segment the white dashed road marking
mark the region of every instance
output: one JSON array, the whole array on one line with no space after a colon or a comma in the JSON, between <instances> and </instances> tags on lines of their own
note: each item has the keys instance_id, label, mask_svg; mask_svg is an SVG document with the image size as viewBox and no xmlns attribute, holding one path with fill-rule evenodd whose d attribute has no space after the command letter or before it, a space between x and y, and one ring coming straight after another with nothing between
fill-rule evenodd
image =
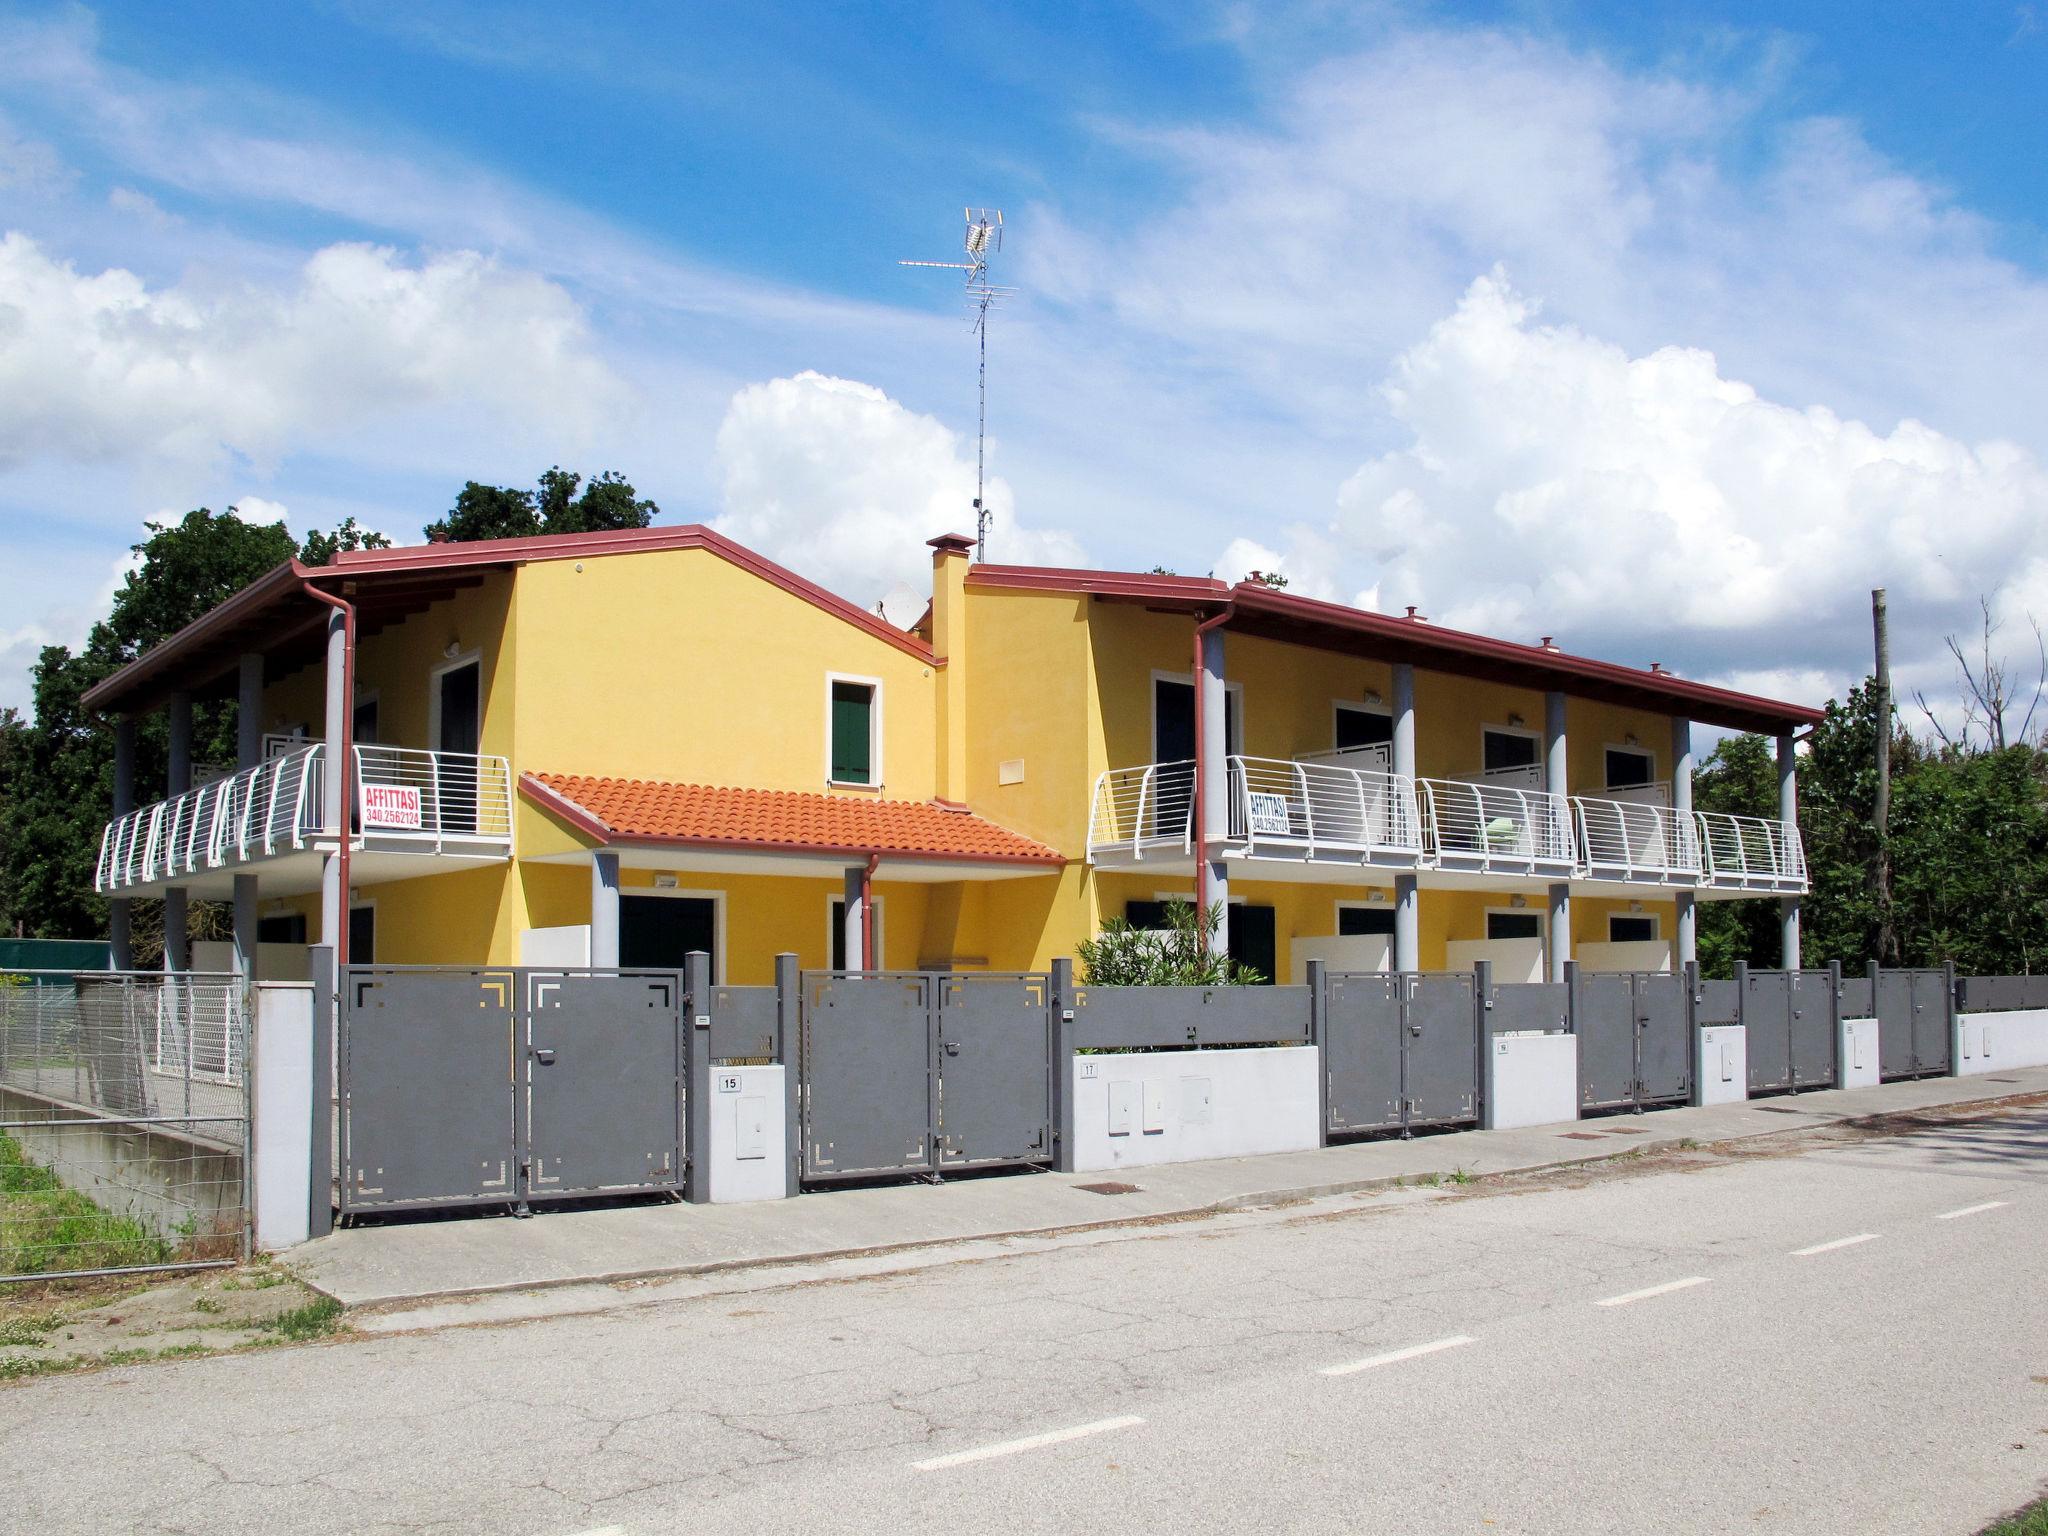
<instances>
[{"instance_id":1,"label":"white dashed road marking","mask_svg":"<svg viewBox=\"0 0 2048 1536\"><path fill-rule=\"evenodd\" d=\"M1138 1416L1122 1416L949 1454L912 1463L914 1470L932 1471L1018 1453L1143 1424L1145 1420Z\"/></svg>"},{"instance_id":2,"label":"white dashed road marking","mask_svg":"<svg viewBox=\"0 0 2048 1536\"><path fill-rule=\"evenodd\" d=\"M1857 1245L1878 1239L1881 1234L1871 1233L1864 1233L1817 1244L1794 1251L1792 1256L1811 1256Z\"/></svg>"},{"instance_id":3,"label":"white dashed road marking","mask_svg":"<svg viewBox=\"0 0 2048 1536\"><path fill-rule=\"evenodd\" d=\"M1947 1220L1962 1218L1985 1212L2005 1206L2008 1202L2001 1200L1995 1200L1935 1215L1934 1219Z\"/></svg>"},{"instance_id":4,"label":"white dashed road marking","mask_svg":"<svg viewBox=\"0 0 2048 1536\"><path fill-rule=\"evenodd\" d=\"M1597 1301L1596 1305L1607 1307L1620 1306L1708 1283L1708 1277L1688 1277Z\"/></svg>"},{"instance_id":5,"label":"white dashed road marking","mask_svg":"<svg viewBox=\"0 0 2048 1536\"><path fill-rule=\"evenodd\" d=\"M1471 1336L1457 1335L1435 1341L1385 1353L1350 1363L1322 1368L1318 1373L1327 1376L1339 1376L1351 1374L1463 1346L1476 1342Z\"/></svg>"}]
</instances>

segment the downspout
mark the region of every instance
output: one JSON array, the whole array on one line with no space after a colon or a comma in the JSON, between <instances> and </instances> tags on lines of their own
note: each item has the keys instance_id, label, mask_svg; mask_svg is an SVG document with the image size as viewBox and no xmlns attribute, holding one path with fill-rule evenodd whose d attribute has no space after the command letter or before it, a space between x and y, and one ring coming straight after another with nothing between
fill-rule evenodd
<instances>
[{"instance_id":1,"label":"downspout","mask_svg":"<svg viewBox=\"0 0 2048 1536\"><path fill-rule=\"evenodd\" d=\"M1193 850L1195 857L1194 886L1195 904L1198 917L1206 916L1208 882L1205 810L1205 737L1203 667L1203 641L1207 633L1228 621L1235 609L1232 598L1216 613L1196 625L1193 632L1191 675L1194 693L1195 766L1191 809Z\"/></svg>"},{"instance_id":2,"label":"downspout","mask_svg":"<svg viewBox=\"0 0 2048 1536\"><path fill-rule=\"evenodd\" d=\"M861 971L871 973L875 968L874 917L872 882L881 857L879 852L870 852L861 879L860 895L862 912L861 941Z\"/></svg>"},{"instance_id":3,"label":"downspout","mask_svg":"<svg viewBox=\"0 0 2048 1536\"><path fill-rule=\"evenodd\" d=\"M349 961L350 860L353 801L350 769L352 762L352 733L355 693L356 612L353 603L316 587L310 580L301 583L308 596L342 612L344 621L341 733L334 770L339 776L342 825L337 829L337 861L342 911L338 925L334 964L337 977Z\"/></svg>"}]
</instances>

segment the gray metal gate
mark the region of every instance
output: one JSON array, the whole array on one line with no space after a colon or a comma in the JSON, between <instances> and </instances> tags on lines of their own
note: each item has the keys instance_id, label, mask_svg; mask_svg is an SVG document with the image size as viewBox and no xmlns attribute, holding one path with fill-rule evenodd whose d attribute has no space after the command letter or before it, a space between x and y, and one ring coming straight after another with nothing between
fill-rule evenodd
<instances>
[{"instance_id":1,"label":"gray metal gate","mask_svg":"<svg viewBox=\"0 0 2048 1536\"><path fill-rule=\"evenodd\" d=\"M1741 1009L1740 1023L1745 1027L1749 1093L1754 1095L1834 1086L1838 1046L1837 1005L1831 974L1825 971L1752 971L1744 968L1739 976Z\"/></svg>"},{"instance_id":2,"label":"gray metal gate","mask_svg":"<svg viewBox=\"0 0 2048 1536\"><path fill-rule=\"evenodd\" d=\"M351 968L344 974L338 1043L341 1208L343 1212L522 1202L599 1194L681 1190L683 1175L682 981L678 973L501 968Z\"/></svg>"},{"instance_id":3,"label":"gray metal gate","mask_svg":"<svg viewBox=\"0 0 2048 1536\"><path fill-rule=\"evenodd\" d=\"M1331 973L1325 979L1322 1046L1327 1083L1327 1130L1332 1134L1356 1134L1476 1123L1479 1117L1480 1033L1475 977L1469 974Z\"/></svg>"},{"instance_id":4,"label":"gray metal gate","mask_svg":"<svg viewBox=\"0 0 2048 1536\"><path fill-rule=\"evenodd\" d=\"M1600 973L1575 971L1575 992L1572 1000L1571 1027L1577 1037L1582 1110L1641 1108L1647 1105L1687 1101L1691 1096L1693 1073L1692 1031L1684 978L1670 973Z\"/></svg>"},{"instance_id":5,"label":"gray metal gate","mask_svg":"<svg viewBox=\"0 0 2048 1536\"><path fill-rule=\"evenodd\" d=\"M1045 974L816 972L803 977L800 1029L800 1102L802 1177L813 1182L895 1175L938 1176L942 1171L1051 1161L1051 986Z\"/></svg>"},{"instance_id":6,"label":"gray metal gate","mask_svg":"<svg viewBox=\"0 0 2048 1536\"><path fill-rule=\"evenodd\" d=\"M1880 1074L1885 1080L1947 1074L1951 1068L1953 1046L1947 992L1947 972L1933 969L1878 970L1874 985L1876 1013L1879 1020Z\"/></svg>"}]
</instances>

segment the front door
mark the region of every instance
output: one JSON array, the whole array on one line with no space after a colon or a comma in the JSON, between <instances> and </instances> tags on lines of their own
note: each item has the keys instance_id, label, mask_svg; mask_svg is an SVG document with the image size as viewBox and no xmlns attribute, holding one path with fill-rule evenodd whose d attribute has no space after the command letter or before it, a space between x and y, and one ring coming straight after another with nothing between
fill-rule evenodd
<instances>
[{"instance_id":1,"label":"front door","mask_svg":"<svg viewBox=\"0 0 2048 1536\"><path fill-rule=\"evenodd\" d=\"M620 901L619 936L619 962L622 969L680 970L688 953L699 950L711 957L711 983L717 983L716 904L711 898L622 895Z\"/></svg>"},{"instance_id":2,"label":"front door","mask_svg":"<svg viewBox=\"0 0 2048 1536\"><path fill-rule=\"evenodd\" d=\"M436 788L442 832L473 832L477 825L478 770L476 761L480 740L480 664L471 663L440 673L438 681L438 724Z\"/></svg>"},{"instance_id":3,"label":"front door","mask_svg":"<svg viewBox=\"0 0 2048 1536\"><path fill-rule=\"evenodd\" d=\"M365 966L375 964L375 910L372 905L351 906L348 915L348 964Z\"/></svg>"},{"instance_id":4,"label":"front door","mask_svg":"<svg viewBox=\"0 0 2048 1536\"><path fill-rule=\"evenodd\" d=\"M1275 908L1232 902L1229 911L1228 954L1238 964L1256 970L1264 983L1271 984L1276 980L1277 954Z\"/></svg>"},{"instance_id":5,"label":"front door","mask_svg":"<svg viewBox=\"0 0 2048 1536\"><path fill-rule=\"evenodd\" d=\"M1190 824L1197 745L1195 714L1195 689L1192 683L1166 678L1154 678L1154 738L1152 762L1177 766L1158 772L1150 835L1179 838ZM1241 726L1239 694L1226 689L1225 756L1241 752Z\"/></svg>"}]
</instances>

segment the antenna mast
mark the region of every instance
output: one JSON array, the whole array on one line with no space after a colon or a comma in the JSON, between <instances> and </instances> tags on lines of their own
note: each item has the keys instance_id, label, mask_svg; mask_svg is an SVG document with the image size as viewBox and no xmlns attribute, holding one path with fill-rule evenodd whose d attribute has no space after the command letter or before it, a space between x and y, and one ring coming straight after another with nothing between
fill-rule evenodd
<instances>
[{"instance_id":1,"label":"antenna mast","mask_svg":"<svg viewBox=\"0 0 2048 1536\"><path fill-rule=\"evenodd\" d=\"M988 279L989 258L1002 249L1003 215L1000 209L966 208L963 244L965 262L902 260L898 265L965 271L965 295L975 317L973 326L979 341L977 456L977 477L974 504L977 532L976 561L985 561L989 516L985 488L988 317L990 309L1015 293L1014 288L992 285Z\"/></svg>"}]
</instances>

